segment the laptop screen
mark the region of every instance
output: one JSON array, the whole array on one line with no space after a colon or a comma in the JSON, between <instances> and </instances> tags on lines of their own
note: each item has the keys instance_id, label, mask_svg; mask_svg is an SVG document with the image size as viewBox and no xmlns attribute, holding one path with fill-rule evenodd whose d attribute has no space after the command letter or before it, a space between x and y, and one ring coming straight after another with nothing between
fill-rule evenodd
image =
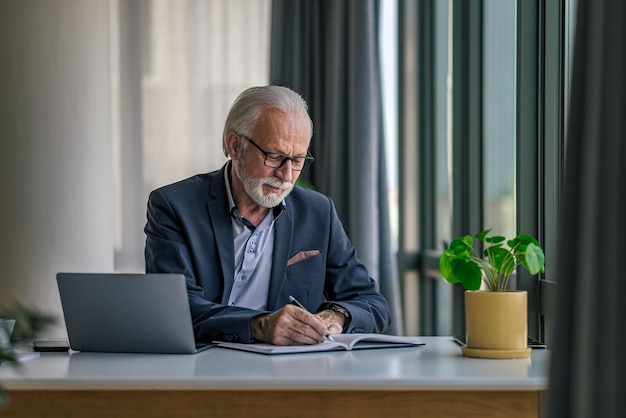
<instances>
[{"instance_id":1,"label":"laptop screen","mask_svg":"<svg viewBox=\"0 0 626 418\"><path fill-rule=\"evenodd\" d=\"M184 274L90 273L57 273L57 280L69 342L74 351L157 353L197 353L194 337Z\"/></svg>"}]
</instances>

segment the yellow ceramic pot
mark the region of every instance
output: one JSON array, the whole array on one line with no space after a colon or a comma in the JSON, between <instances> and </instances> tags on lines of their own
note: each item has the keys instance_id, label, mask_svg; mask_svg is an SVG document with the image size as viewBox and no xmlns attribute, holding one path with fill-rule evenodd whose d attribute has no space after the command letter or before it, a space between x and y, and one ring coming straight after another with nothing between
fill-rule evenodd
<instances>
[{"instance_id":1,"label":"yellow ceramic pot","mask_svg":"<svg viewBox=\"0 0 626 418\"><path fill-rule=\"evenodd\" d=\"M466 346L462 347L463 355L470 357L489 358L525 358L530 356L530 349L527 345L528 330L527 325L527 291L507 291L501 292L479 291L465 291L466 332Z\"/></svg>"}]
</instances>

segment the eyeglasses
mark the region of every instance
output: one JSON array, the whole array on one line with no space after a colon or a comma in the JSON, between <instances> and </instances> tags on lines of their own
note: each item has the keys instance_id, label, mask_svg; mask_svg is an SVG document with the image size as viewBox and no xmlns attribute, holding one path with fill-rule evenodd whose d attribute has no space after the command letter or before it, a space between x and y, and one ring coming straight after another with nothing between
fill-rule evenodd
<instances>
[{"instance_id":1,"label":"eyeglasses","mask_svg":"<svg viewBox=\"0 0 626 418\"><path fill-rule=\"evenodd\" d=\"M292 170L297 171L302 171L309 167L311 163L316 159L307 152L307 156L304 157L300 156L290 156L276 152L268 152L264 150L249 137L243 134L238 133L236 134L247 140L263 154L264 158L264 165L273 168L282 168L287 161L292 161Z\"/></svg>"}]
</instances>

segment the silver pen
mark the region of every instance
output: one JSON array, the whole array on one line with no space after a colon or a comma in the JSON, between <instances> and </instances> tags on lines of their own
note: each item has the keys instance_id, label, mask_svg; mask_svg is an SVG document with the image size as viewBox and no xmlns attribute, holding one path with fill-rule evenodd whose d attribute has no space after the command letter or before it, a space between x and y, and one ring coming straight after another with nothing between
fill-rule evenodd
<instances>
[{"instance_id":1,"label":"silver pen","mask_svg":"<svg viewBox=\"0 0 626 418\"><path fill-rule=\"evenodd\" d=\"M291 302L293 304L306 311L308 311L296 298L290 295L289 294L289 299ZM328 340L333 341L334 341L331 335L329 334L328 334L325 336Z\"/></svg>"}]
</instances>

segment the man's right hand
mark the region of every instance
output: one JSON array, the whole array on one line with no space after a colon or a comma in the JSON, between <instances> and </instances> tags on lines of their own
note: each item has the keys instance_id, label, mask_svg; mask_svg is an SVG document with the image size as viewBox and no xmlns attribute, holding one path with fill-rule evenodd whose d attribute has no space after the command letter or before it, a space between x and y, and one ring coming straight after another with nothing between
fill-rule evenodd
<instances>
[{"instance_id":1,"label":"man's right hand","mask_svg":"<svg viewBox=\"0 0 626 418\"><path fill-rule=\"evenodd\" d=\"M318 316L311 313L294 305L288 304L279 310L267 315L263 315L252 318L251 323L251 333L253 339L277 345L291 345L314 344L319 343L324 341L329 332L324 323Z\"/></svg>"}]
</instances>

